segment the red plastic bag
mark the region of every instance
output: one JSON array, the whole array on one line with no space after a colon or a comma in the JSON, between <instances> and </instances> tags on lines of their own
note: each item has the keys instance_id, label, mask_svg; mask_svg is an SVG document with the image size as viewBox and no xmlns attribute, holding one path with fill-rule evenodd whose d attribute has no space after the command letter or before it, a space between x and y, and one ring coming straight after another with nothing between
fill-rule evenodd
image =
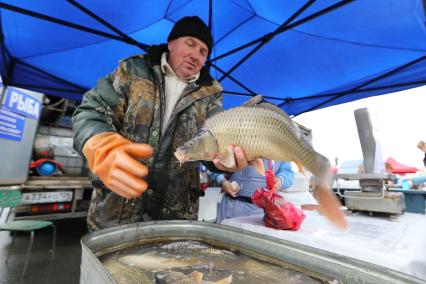
<instances>
[{"instance_id":1,"label":"red plastic bag","mask_svg":"<svg viewBox=\"0 0 426 284\"><path fill-rule=\"evenodd\" d=\"M252 198L253 203L264 209L265 214L263 219L266 226L277 229L286 230L298 230L305 217L304 213L293 204L287 201L280 195L275 193L274 187L275 183L275 175L271 165L269 170L265 172L266 176L268 189L262 188L257 189L253 195Z\"/></svg>"}]
</instances>

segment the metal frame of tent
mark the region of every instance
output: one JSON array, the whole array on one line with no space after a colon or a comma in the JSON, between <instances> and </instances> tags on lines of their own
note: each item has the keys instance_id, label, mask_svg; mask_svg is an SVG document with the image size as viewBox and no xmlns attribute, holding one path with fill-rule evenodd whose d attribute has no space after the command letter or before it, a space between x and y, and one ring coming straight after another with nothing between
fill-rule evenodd
<instances>
[{"instance_id":1,"label":"metal frame of tent","mask_svg":"<svg viewBox=\"0 0 426 284\"><path fill-rule=\"evenodd\" d=\"M289 30L346 5L355 0L342 0L339 2L294 22L293 21L313 4L317 0L310 0L292 15L281 25L276 30L213 58L209 58L207 62L207 68L213 67L223 75L217 80L220 82L227 78L235 83L247 92L247 93L224 90L224 94L243 96L253 96L258 94L246 86L230 75L249 58L277 35ZM87 89L24 62L20 61L9 53L4 43L4 37L0 37L0 42L2 53L2 60L6 63L3 82L6 85L30 89L48 94L52 91L60 91L78 94L84 93ZM304 112L315 110L337 99L350 94L389 89L397 87L414 87L426 84L426 80L387 85L376 87L367 87L370 85L401 71L426 59L426 56L422 56L410 62L396 68L348 90L333 93L319 94L297 98L288 97L284 98L268 96L263 96L267 99L282 101L277 105L280 107L295 101L308 100L320 98L326 99L309 108L294 114L296 116ZM139 42L118 29L76 1L74 0L66 0L71 4L115 33L115 34L105 32L53 17L8 4L0 2L0 8L4 9L75 29L136 46L144 51L148 51L149 45ZM62 88L19 83L13 80L11 74L16 65L20 65L31 70L36 72L40 75L69 87L70 88ZM256 45L252 50L235 64L227 71L223 70L212 62L214 62L235 53L250 47ZM209 13L208 26L212 29L212 19L213 1L209 0ZM423 0L425 8L426 10L426 0Z\"/></svg>"}]
</instances>

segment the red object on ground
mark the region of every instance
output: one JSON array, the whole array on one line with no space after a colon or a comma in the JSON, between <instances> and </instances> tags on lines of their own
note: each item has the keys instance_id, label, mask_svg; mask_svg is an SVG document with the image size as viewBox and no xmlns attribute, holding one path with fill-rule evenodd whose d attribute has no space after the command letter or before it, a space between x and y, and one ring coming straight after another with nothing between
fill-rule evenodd
<instances>
[{"instance_id":1,"label":"red object on ground","mask_svg":"<svg viewBox=\"0 0 426 284\"><path fill-rule=\"evenodd\" d=\"M252 197L252 202L264 210L265 215L263 219L266 226L277 229L286 230L298 230L305 217L304 213L293 204L287 201L280 195L275 193L275 174L273 171L271 160L269 166L269 170L265 171L268 188L260 188L255 191Z\"/></svg>"},{"instance_id":2,"label":"red object on ground","mask_svg":"<svg viewBox=\"0 0 426 284\"><path fill-rule=\"evenodd\" d=\"M415 167L412 167L401 164L391 157L389 157L386 161L385 163L387 172L398 174L415 173L419 170Z\"/></svg>"}]
</instances>

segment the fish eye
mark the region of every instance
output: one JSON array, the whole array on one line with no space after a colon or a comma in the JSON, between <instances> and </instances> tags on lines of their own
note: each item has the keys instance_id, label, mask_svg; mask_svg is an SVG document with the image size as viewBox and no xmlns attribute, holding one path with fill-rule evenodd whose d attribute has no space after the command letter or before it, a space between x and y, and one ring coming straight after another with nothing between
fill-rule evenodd
<instances>
[{"instance_id":1,"label":"fish eye","mask_svg":"<svg viewBox=\"0 0 426 284\"><path fill-rule=\"evenodd\" d=\"M194 142L192 140L187 142L187 146L191 146L189 147L193 146Z\"/></svg>"}]
</instances>

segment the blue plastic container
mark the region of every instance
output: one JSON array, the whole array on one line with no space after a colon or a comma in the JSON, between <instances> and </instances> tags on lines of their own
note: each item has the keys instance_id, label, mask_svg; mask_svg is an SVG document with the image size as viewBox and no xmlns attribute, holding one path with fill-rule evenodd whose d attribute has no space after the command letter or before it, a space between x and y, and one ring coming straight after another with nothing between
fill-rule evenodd
<instances>
[{"instance_id":1,"label":"blue plastic container","mask_svg":"<svg viewBox=\"0 0 426 284\"><path fill-rule=\"evenodd\" d=\"M425 210L426 206L425 207L426 199L426 191L420 190L406 190L402 189L400 190L396 189L392 189L388 191L395 192L400 192L404 193L405 200L406 204L406 208L405 211L408 212L414 213L425 214Z\"/></svg>"}]
</instances>

